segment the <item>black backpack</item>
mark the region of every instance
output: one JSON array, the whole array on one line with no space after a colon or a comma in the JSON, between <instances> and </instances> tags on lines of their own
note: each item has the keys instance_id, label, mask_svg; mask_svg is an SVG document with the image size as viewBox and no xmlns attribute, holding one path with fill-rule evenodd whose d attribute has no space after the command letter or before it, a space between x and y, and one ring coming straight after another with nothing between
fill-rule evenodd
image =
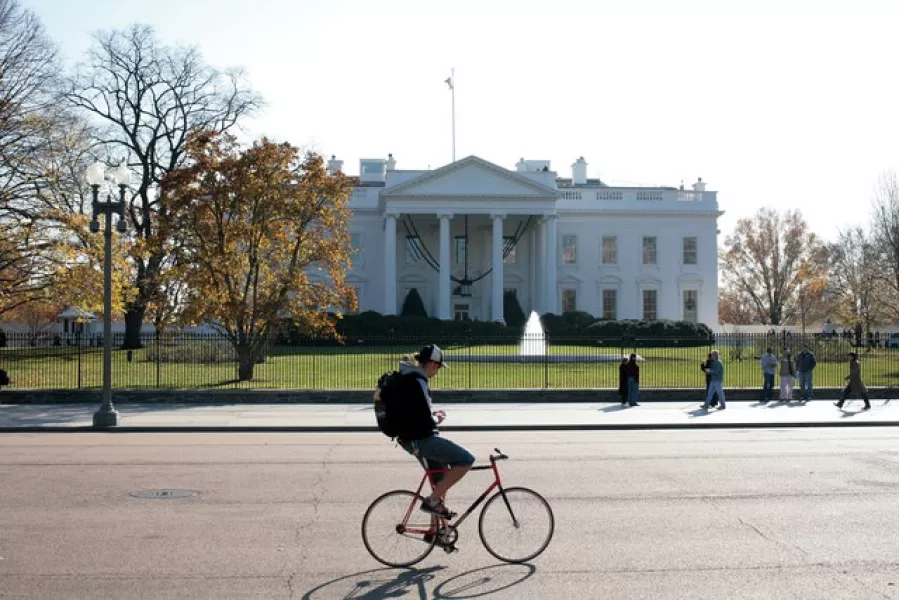
<instances>
[{"instance_id":1,"label":"black backpack","mask_svg":"<svg viewBox=\"0 0 899 600\"><path fill-rule=\"evenodd\" d=\"M398 371L387 371L378 378L377 389L374 395L374 410L378 429L385 435L393 439L399 435L406 419L405 407L403 405L404 383L406 375L402 374ZM418 374L410 374L412 377L421 378Z\"/></svg>"}]
</instances>

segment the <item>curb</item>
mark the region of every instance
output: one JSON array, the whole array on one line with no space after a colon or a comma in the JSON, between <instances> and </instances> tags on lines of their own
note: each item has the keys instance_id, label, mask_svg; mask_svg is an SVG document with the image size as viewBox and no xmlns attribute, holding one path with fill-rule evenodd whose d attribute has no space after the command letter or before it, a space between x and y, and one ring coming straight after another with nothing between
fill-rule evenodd
<instances>
[{"instance_id":1,"label":"curb","mask_svg":"<svg viewBox=\"0 0 899 600\"><path fill-rule=\"evenodd\" d=\"M442 427L440 432L515 432L538 431L628 431L651 430L679 430L700 429L705 430L728 429L786 429L864 427L899 427L899 421L844 421L840 422L774 422L734 423L587 424L534 425L454 426ZM278 433L380 433L376 427L355 426L118 426L111 428L88 426L23 426L19 427L0 427L0 433Z\"/></svg>"}]
</instances>

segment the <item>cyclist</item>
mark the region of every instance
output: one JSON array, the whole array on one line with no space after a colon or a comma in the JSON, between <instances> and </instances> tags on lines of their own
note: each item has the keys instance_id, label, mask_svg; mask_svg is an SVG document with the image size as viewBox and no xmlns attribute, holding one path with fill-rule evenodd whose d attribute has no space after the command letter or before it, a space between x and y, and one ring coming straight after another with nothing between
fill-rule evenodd
<instances>
[{"instance_id":1,"label":"cyclist","mask_svg":"<svg viewBox=\"0 0 899 600\"><path fill-rule=\"evenodd\" d=\"M433 409L427 380L436 375L440 369L447 367L442 350L437 346L430 343L414 355L415 363L400 361L399 371L404 375L402 388L405 410L399 426L398 442L410 454L416 457L425 469L449 469L446 473L433 473L434 485L433 490L420 507L422 511L450 519L455 515L445 507L444 500L449 489L469 471L476 458L465 448L449 439L440 436L436 427L446 418L445 411Z\"/></svg>"}]
</instances>

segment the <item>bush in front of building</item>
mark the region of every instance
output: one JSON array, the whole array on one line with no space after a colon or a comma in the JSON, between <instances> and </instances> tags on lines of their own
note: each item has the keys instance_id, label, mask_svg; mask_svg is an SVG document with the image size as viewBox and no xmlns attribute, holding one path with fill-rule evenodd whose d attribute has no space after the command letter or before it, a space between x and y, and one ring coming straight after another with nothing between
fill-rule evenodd
<instances>
[{"instance_id":1,"label":"bush in front of building","mask_svg":"<svg viewBox=\"0 0 899 600\"><path fill-rule=\"evenodd\" d=\"M433 317L384 315L372 310L353 315L347 315L335 321L335 329L344 338L342 342L329 337L313 337L309 331L299 331L289 326L282 328L279 343L295 345L401 346L429 341L444 345L516 344L520 342L524 324L508 325L486 321L441 320ZM547 342L557 345L581 345L627 347L646 347L701 346L714 343L714 334L706 325L681 321L597 320L587 312L570 312L559 315L545 313L541 318Z\"/></svg>"},{"instance_id":2,"label":"bush in front of building","mask_svg":"<svg viewBox=\"0 0 899 600\"><path fill-rule=\"evenodd\" d=\"M503 298L503 307L504 313L503 317L506 323L510 327L524 327L527 319L520 305L517 295L514 291L505 291Z\"/></svg>"},{"instance_id":3,"label":"bush in front of building","mask_svg":"<svg viewBox=\"0 0 899 600\"><path fill-rule=\"evenodd\" d=\"M404 300L400 314L402 317L428 317L428 315L421 297L417 289L412 287L407 294Z\"/></svg>"},{"instance_id":4,"label":"bush in front of building","mask_svg":"<svg viewBox=\"0 0 899 600\"><path fill-rule=\"evenodd\" d=\"M612 345L616 343L624 347L693 347L713 344L715 340L714 332L705 324L685 321L675 321L666 319L650 321L628 319L626 320L598 320L588 326L585 331L587 335L602 341L602 345Z\"/></svg>"}]
</instances>

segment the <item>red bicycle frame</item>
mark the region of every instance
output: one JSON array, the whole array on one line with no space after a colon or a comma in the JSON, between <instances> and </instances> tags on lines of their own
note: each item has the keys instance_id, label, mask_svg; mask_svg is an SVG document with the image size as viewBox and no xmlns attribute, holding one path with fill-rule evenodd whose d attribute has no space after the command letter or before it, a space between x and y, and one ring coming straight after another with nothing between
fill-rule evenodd
<instances>
[{"instance_id":1,"label":"red bicycle frame","mask_svg":"<svg viewBox=\"0 0 899 600\"><path fill-rule=\"evenodd\" d=\"M498 455L490 455L490 465L481 465L473 466L470 470L493 470L494 480L487 488L466 510L462 515L449 526L455 529L483 502L494 489L498 488L503 497L504 502L513 518L513 522L517 523L501 483L501 478L496 463L496 461L509 458L497 449ZM406 526L411 516L426 480L430 482L432 491L435 485L433 474L447 472L451 469L426 469L421 481L415 493L416 497L412 501L403 519L401 527L404 532L410 533L431 534L436 532L432 526L427 529L408 528ZM442 522L447 521L442 517L435 515Z\"/></svg>"}]
</instances>

